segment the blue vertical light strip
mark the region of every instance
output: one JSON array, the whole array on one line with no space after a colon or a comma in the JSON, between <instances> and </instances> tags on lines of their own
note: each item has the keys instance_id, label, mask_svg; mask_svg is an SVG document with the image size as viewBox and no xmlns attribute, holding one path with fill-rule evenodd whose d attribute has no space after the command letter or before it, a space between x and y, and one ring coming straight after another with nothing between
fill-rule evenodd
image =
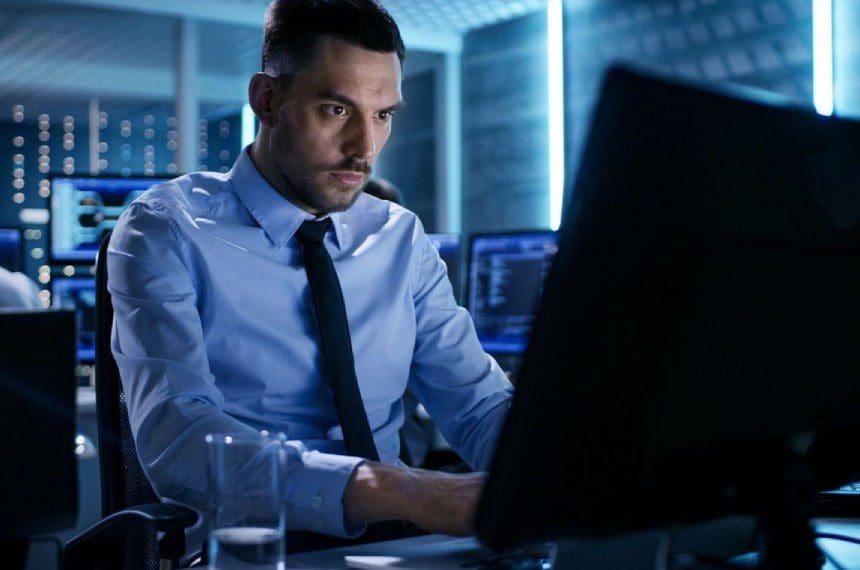
<instances>
[{"instance_id":1,"label":"blue vertical light strip","mask_svg":"<svg viewBox=\"0 0 860 570\"><path fill-rule=\"evenodd\" d=\"M562 0L549 0L547 6L548 105L549 157L549 226L555 231L560 227L564 190L564 120L565 116L564 107L563 25Z\"/></svg>"},{"instance_id":2,"label":"blue vertical light strip","mask_svg":"<svg viewBox=\"0 0 860 570\"><path fill-rule=\"evenodd\" d=\"M249 103L245 103L242 108L241 119L241 144L243 149L248 145L254 142L256 134L256 118L252 109Z\"/></svg>"},{"instance_id":3,"label":"blue vertical light strip","mask_svg":"<svg viewBox=\"0 0 860 570\"><path fill-rule=\"evenodd\" d=\"M832 0L813 0L813 49L814 105L817 112L822 115L831 116L834 111L833 43L833 11Z\"/></svg>"},{"instance_id":4,"label":"blue vertical light strip","mask_svg":"<svg viewBox=\"0 0 860 570\"><path fill-rule=\"evenodd\" d=\"M450 51L445 54L437 73L436 88L437 112L436 116L437 148L437 185L436 192L437 208L436 231L443 232L458 233L462 232L462 121L461 51Z\"/></svg>"}]
</instances>

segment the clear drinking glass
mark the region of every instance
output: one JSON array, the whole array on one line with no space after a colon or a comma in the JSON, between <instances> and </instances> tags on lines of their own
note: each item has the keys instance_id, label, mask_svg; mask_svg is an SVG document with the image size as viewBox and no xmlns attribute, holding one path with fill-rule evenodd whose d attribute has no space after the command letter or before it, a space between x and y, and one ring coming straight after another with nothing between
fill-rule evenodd
<instances>
[{"instance_id":1,"label":"clear drinking glass","mask_svg":"<svg viewBox=\"0 0 860 570\"><path fill-rule=\"evenodd\" d=\"M286 470L286 436L261 432L257 434L207 434L210 510L209 531L209 568L221 570L248 569L280 569L284 567L285 547L285 515L284 490Z\"/></svg>"}]
</instances>

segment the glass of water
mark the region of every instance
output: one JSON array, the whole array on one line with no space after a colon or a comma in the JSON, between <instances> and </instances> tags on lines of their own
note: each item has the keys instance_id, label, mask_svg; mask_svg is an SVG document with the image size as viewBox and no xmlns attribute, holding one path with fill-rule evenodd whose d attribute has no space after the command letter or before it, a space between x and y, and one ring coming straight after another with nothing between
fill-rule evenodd
<instances>
[{"instance_id":1,"label":"glass of water","mask_svg":"<svg viewBox=\"0 0 860 570\"><path fill-rule=\"evenodd\" d=\"M210 509L209 518L209 568L220 570L283 569L285 553L285 514L284 491L286 468L286 437L282 434L258 433L251 432L240 434L207 434Z\"/></svg>"}]
</instances>

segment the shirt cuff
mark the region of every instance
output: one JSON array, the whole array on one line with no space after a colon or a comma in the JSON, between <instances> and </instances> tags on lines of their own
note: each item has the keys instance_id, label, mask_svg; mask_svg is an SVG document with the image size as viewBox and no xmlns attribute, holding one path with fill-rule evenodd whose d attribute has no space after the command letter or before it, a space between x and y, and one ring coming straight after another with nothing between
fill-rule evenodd
<instances>
[{"instance_id":1,"label":"shirt cuff","mask_svg":"<svg viewBox=\"0 0 860 570\"><path fill-rule=\"evenodd\" d=\"M287 526L288 530L306 530L346 538L356 538L366 530L366 524L356 524L346 520L344 510L343 497L346 486L356 468L366 460L362 458L308 451L301 454L301 465L288 478L286 493L286 502L288 507Z\"/></svg>"}]
</instances>

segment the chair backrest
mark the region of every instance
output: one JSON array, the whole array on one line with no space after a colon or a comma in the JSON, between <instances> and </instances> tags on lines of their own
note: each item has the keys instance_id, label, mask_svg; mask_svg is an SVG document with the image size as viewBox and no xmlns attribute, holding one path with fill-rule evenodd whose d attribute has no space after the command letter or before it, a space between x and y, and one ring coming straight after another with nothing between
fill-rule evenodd
<instances>
[{"instance_id":1,"label":"chair backrest","mask_svg":"<svg viewBox=\"0 0 860 570\"><path fill-rule=\"evenodd\" d=\"M102 513L106 516L130 506L159 501L139 462L131 429L123 390L119 372L111 351L111 334L113 319L113 308L107 285L107 249L110 238L110 232L102 239L96 262L96 317L95 376L102 500Z\"/></svg>"}]
</instances>

